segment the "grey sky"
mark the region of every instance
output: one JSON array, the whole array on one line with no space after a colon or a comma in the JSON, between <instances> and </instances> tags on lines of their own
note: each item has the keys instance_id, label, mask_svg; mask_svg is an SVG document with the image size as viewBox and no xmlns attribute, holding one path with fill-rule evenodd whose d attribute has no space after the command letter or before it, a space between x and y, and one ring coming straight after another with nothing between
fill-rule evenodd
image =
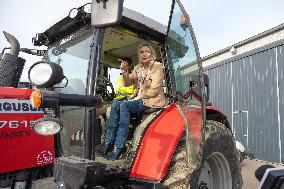
<instances>
[{"instance_id":1,"label":"grey sky","mask_svg":"<svg viewBox=\"0 0 284 189\"><path fill-rule=\"evenodd\" d=\"M195 31L200 50L201 56L205 56L216 51L226 47L276 26L284 22L284 16L283 12L284 4L283 0L217 0L181 0L190 15L192 24ZM1 0L0 5L0 16L1 20L0 25L0 50L8 45L2 33L3 29L4 30L14 35L20 41L21 47L28 47L33 48L31 39L36 33L43 32L55 20L62 15L66 15L71 8L77 7L91 0L50 0L46 1L40 0ZM125 0L124 2L126 7L140 12L147 16L166 24L168 20L170 5L171 0L145 0L141 1L135 0ZM21 56L31 61L34 60L22 54Z\"/></svg>"}]
</instances>

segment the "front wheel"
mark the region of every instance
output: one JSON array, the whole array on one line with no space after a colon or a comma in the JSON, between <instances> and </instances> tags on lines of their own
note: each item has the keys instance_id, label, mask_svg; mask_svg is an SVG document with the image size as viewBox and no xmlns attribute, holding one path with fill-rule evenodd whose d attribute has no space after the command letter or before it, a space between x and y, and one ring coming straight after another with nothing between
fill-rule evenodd
<instances>
[{"instance_id":1,"label":"front wheel","mask_svg":"<svg viewBox=\"0 0 284 189\"><path fill-rule=\"evenodd\" d=\"M185 137L182 138L176 150L164 181L164 185L168 186L170 188L186 189L190 188L199 189L241 189L242 185L241 170L237 151L235 147L235 142L233 137L231 131L222 124L218 122L210 120L206 122L205 133L205 139L204 143L200 169L194 169L186 164L186 154Z\"/></svg>"},{"instance_id":2,"label":"front wheel","mask_svg":"<svg viewBox=\"0 0 284 189\"><path fill-rule=\"evenodd\" d=\"M34 181L31 187L31 189L55 189L57 188L57 184L54 182L54 178L53 177L49 177L47 178L41 179Z\"/></svg>"}]
</instances>

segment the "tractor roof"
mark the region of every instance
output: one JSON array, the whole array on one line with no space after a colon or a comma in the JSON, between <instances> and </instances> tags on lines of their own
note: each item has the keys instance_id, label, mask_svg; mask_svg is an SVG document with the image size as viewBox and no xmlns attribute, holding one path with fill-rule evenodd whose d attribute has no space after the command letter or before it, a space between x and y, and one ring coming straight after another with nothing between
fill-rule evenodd
<instances>
[{"instance_id":1,"label":"tractor roof","mask_svg":"<svg viewBox=\"0 0 284 189\"><path fill-rule=\"evenodd\" d=\"M166 29L168 28L164 25L148 17L147 17L140 13L129 9L124 7L123 11L123 15L121 23L122 26L134 29L138 31L147 35L151 35L153 37L163 40L166 34ZM49 44L51 44L56 41L82 27L86 25L90 25L91 18L91 14L83 14L80 16L78 16L74 18L69 18L71 17L67 16L63 18L47 29L44 33L48 38ZM83 7L78 7L81 8Z\"/></svg>"}]
</instances>

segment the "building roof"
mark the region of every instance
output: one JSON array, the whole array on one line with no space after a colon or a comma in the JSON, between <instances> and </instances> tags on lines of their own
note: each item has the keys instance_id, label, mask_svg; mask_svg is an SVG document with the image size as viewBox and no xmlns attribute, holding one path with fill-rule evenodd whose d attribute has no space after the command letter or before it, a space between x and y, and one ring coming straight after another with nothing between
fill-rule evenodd
<instances>
[{"instance_id":1,"label":"building roof","mask_svg":"<svg viewBox=\"0 0 284 189\"><path fill-rule=\"evenodd\" d=\"M246 52L260 47L274 42L279 40L284 39L284 23L283 23L279 25L249 38L237 43L225 48L218 51L202 58L203 59L203 63L202 63L204 67L208 66L221 61Z\"/></svg>"}]
</instances>

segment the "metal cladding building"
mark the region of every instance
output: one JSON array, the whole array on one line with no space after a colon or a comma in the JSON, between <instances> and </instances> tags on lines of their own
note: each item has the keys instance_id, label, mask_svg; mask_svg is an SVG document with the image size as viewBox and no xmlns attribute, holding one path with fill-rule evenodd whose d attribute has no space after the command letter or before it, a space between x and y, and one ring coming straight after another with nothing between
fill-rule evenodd
<instances>
[{"instance_id":1,"label":"metal cladding building","mask_svg":"<svg viewBox=\"0 0 284 189\"><path fill-rule=\"evenodd\" d=\"M260 159L275 162L280 162L284 163L284 23L276 27L226 48L203 58L203 65L205 73L209 75L210 100L214 106L218 107L226 114L234 132L236 139L242 143L252 158ZM186 74L188 69L183 67L182 74Z\"/></svg>"}]
</instances>

